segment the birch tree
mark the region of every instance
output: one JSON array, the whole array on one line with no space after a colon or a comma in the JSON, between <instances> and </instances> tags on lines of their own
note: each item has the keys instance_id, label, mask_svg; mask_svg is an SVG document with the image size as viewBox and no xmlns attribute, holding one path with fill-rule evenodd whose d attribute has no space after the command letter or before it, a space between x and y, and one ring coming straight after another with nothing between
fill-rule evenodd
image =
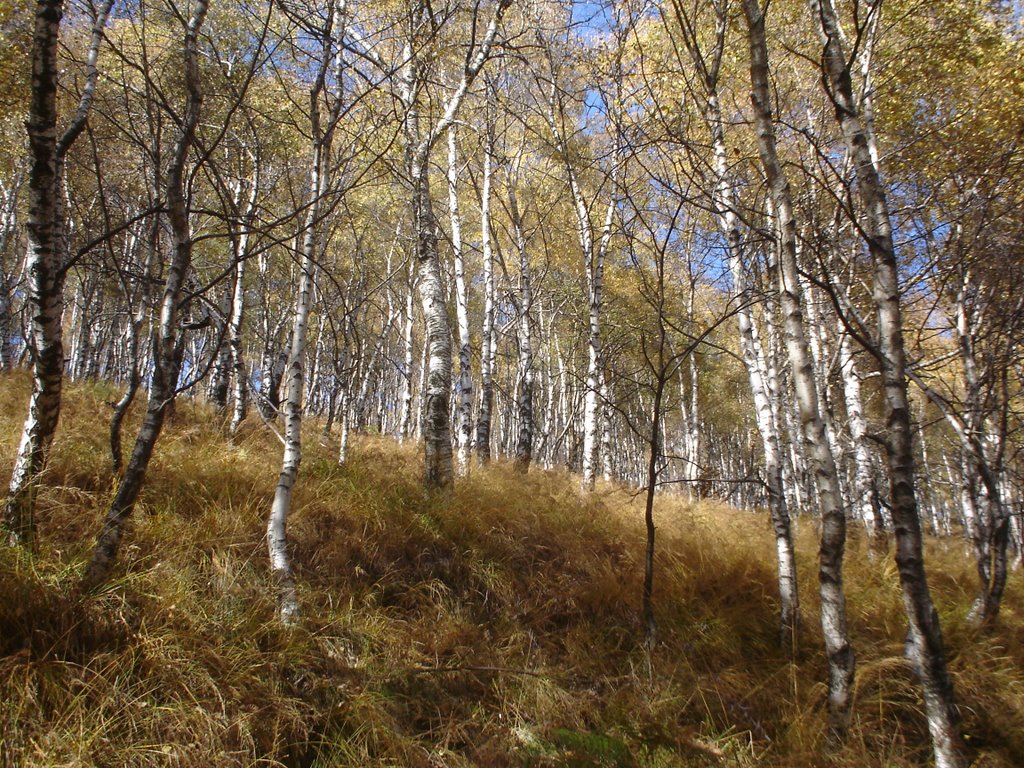
<instances>
[{"instance_id":1,"label":"birch tree","mask_svg":"<svg viewBox=\"0 0 1024 768\"><path fill-rule=\"evenodd\" d=\"M490 107L491 92L485 79L486 121L484 132L482 181L480 195L480 208L482 275L484 297L481 337L480 367L481 375L480 402L475 436L477 460L483 466L491 459L491 429L494 398L494 370L497 344L494 325L495 315L495 286L494 261L491 226L491 205L494 162L494 124Z\"/></svg>"},{"instance_id":2,"label":"birch tree","mask_svg":"<svg viewBox=\"0 0 1024 768\"><path fill-rule=\"evenodd\" d=\"M314 279L324 239L322 216L329 187L328 171L330 166L333 138L346 107L341 91L344 81L344 57L338 41L345 35L347 0L333 0L328 9L323 28L312 31L320 47L315 63L316 70L308 95L309 125L310 131L308 197L305 202L306 211L300 235L301 255L283 383L284 448L282 462L268 519L266 536L272 574L278 591L278 616L285 625L294 623L300 611L287 542L287 522L302 455L301 435L305 373L304 368L309 321L314 295Z\"/></svg>"},{"instance_id":3,"label":"birch tree","mask_svg":"<svg viewBox=\"0 0 1024 768\"><path fill-rule=\"evenodd\" d=\"M518 362L517 367L518 394L517 413L519 423L514 456L516 468L523 473L527 471L532 460L535 425L533 401L534 397L534 356L532 327L533 293L530 264L522 211L519 205L516 189L519 182L523 154L521 151L515 159L508 183L508 210L511 221L513 238L518 262L518 272L517 319Z\"/></svg>"},{"instance_id":4,"label":"birch tree","mask_svg":"<svg viewBox=\"0 0 1024 768\"><path fill-rule=\"evenodd\" d=\"M780 608L780 633L784 644L796 646L799 617L799 598L794 547L783 481L781 440L768 380L768 367L753 311L754 295L749 285L744 255L744 240L735 183L731 178L719 87L719 83L728 27L728 4L722 0L713 0L714 37L710 51L703 50L699 33L700 19L675 0L671 7L685 48L697 77L704 114L714 154L712 205L718 225L726 244L729 270L733 284L732 289L738 303L736 312L740 346L754 404L756 426L761 440L769 507L775 537Z\"/></svg>"},{"instance_id":5,"label":"birch tree","mask_svg":"<svg viewBox=\"0 0 1024 768\"><path fill-rule=\"evenodd\" d=\"M192 264L193 245L186 180L186 171L199 120L202 98L199 63L199 33L209 6L208 0L197 0L185 25L183 43L185 102L177 137L171 152L166 175L166 201L171 233L171 242L160 309L159 327L153 340L153 372L146 409L129 461L107 513L82 580L83 589L90 590L106 580L117 556L124 524L132 513L144 483L149 463L169 410L176 397L181 367L183 344L182 330L179 326L183 294Z\"/></svg>"},{"instance_id":6,"label":"birch tree","mask_svg":"<svg viewBox=\"0 0 1024 768\"><path fill-rule=\"evenodd\" d=\"M583 419L582 486L585 490L593 490L598 466L600 397L601 391L601 318L603 302L604 267L612 235L618 193L617 178L620 151L617 142L611 153L612 168L607 175L607 201L604 206L602 219L595 236L595 226L591 219L591 204L598 201L588 202L570 145L575 140L578 128L565 96L570 85L564 82L568 62L562 60L554 39L546 39L538 30L538 40L546 57L547 83L537 82L546 92L545 117L554 147L562 162L575 219L576 232L586 279L588 316L586 384ZM612 130L617 130L612 119ZM561 44L569 45L568 39Z\"/></svg>"},{"instance_id":7,"label":"birch tree","mask_svg":"<svg viewBox=\"0 0 1024 768\"><path fill-rule=\"evenodd\" d=\"M851 72L837 15L830 0L810 0L811 13L816 17L823 50L821 67L849 155L856 171L865 239L874 269L872 292L878 332L877 351L882 374L887 426L885 445L890 484L890 502L895 531L896 559L909 627L907 652L921 680L925 707L936 763L939 768L957 768L966 764L952 684L946 665L945 653L938 616L931 598L924 566L923 547L914 481L914 459L910 405L908 395L898 266L886 197L860 109L853 93Z\"/></svg>"},{"instance_id":8,"label":"birch tree","mask_svg":"<svg viewBox=\"0 0 1024 768\"><path fill-rule=\"evenodd\" d=\"M441 272L436 222L430 190L429 160L433 147L455 120L465 95L491 55L504 15L513 0L498 0L482 34L477 28L480 6L474 5L471 16L471 38L465 58L465 64L458 81L444 102L439 117L429 122L421 117L421 99L429 74L423 47L433 38L438 21L429 3L413 0L406 19L407 28L398 81L398 93L403 109L403 127L405 143L405 172L408 180L419 277L419 289L426 326L427 367L423 403L425 482L428 487L444 487L452 485L454 472L450 423L450 403L453 362L451 333Z\"/></svg>"},{"instance_id":9,"label":"birch tree","mask_svg":"<svg viewBox=\"0 0 1024 768\"><path fill-rule=\"evenodd\" d=\"M468 308L468 298L465 276L465 260L463 251L458 196L458 183L460 172L457 141L457 124L453 123L448 130L448 167L447 171L451 238L455 284L456 310L459 345L459 378L456 390L459 398L456 408L456 424L459 472L464 475L468 473L470 458L469 454L472 435L472 421L473 385Z\"/></svg>"},{"instance_id":10,"label":"birch tree","mask_svg":"<svg viewBox=\"0 0 1024 768\"><path fill-rule=\"evenodd\" d=\"M778 156L772 112L768 51L765 34L765 14L758 0L744 0L743 7L748 29L750 55L751 95L760 159L765 173L774 212L774 226L778 241L777 279L794 391L799 409L801 426L813 466L822 520L819 571L821 602L821 621L829 667L828 690L829 731L832 739L844 739L850 723L855 662L848 632L842 570L846 522L839 490L838 472L819 409L819 398L812 360L804 326L803 301L797 258L797 228L789 184Z\"/></svg>"},{"instance_id":11,"label":"birch tree","mask_svg":"<svg viewBox=\"0 0 1024 768\"><path fill-rule=\"evenodd\" d=\"M11 544L30 544L34 529L35 490L55 434L60 413L64 360L62 325L63 295L67 256L64 169L68 151L83 132L92 104L99 73L97 65L102 34L114 0L106 0L94 10L85 68L85 83L75 112L63 132L58 136L58 108L57 104L59 31L64 8L62 0L38 0L36 5L32 53L31 97L27 127L31 159L27 182L28 204L28 252L24 269L28 276L27 307L31 321L28 342L33 371L32 391L2 517Z\"/></svg>"}]
</instances>

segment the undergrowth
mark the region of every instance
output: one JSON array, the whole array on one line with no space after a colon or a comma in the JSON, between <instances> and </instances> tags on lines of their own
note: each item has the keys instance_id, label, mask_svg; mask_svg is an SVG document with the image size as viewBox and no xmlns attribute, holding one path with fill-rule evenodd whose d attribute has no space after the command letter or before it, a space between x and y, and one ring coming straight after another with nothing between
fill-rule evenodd
<instances>
[{"instance_id":1,"label":"undergrowth","mask_svg":"<svg viewBox=\"0 0 1024 768\"><path fill-rule=\"evenodd\" d=\"M105 442L112 388L71 386L51 461L39 489L37 552L0 548L0 763L11 766L576 766L671 768L679 766L915 766L930 760L918 689L901 655L905 627L892 557L873 558L856 537L847 550L848 595L858 668L854 723L847 746L829 753L824 744L824 661L815 620L816 541L813 520L798 525L804 634L795 658L785 656L777 641L772 541L767 518L665 494L658 498L658 548L655 592L659 644L648 655L638 617L644 532L639 501L611 486L584 497L570 474L536 471L522 477L500 461L461 480L450 494L423 491L415 447L367 437L356 440L344 467L316 428L309 430L289 530L303 613L297 628L277 624L263 537L281 450L274 437L253 421L230 443L218 414L184 401L160 442L113 579L98 593L79 597L75 587L114 486ZM928 563L975 767L1006 768L1024 765L1024 590L1019 572L1012 574L999 628L980 634L965 621L974 586L971 564L960 541L929 543ZM0 378L0 471L9 477L29 382L21 374Z\"/></svg>"}]
</instances>

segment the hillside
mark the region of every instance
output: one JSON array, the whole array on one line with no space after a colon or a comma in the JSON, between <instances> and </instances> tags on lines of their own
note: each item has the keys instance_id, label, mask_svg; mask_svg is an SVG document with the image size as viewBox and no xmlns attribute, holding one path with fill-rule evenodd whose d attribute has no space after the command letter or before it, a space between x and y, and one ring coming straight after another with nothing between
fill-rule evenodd
<instances>
[{"instance_id":1,"label":"hillside","mask_svg":"<svg viewBox=\"0 0 1024 768\"><path fill-rule=\"evenodd\" d=\"M49 469L39 490L38 554L0 548L0 763L11 766L779 766L912 766L926 763L930 749L916 686L901 654L905 624L892 558L872 559L857 538L848 546L848 595L859 673L851 742L825 761L823 660L816 623L814 522L801 518L798 536L805 636L796 659L788 659L776 645L772 542L767 518L704 502L690 506L668 493L658 500L659 533L655 593L660 642L649 657L642 644L639 610L643 541L640 501L611 486L584 497L570 474L535 470L523 477L501 462L458 482L455 492L429 494L420 485L421 462L414 447L375 437L357 438L345 467L335 464L336 445L311 427L289 527L303 613L298 627L286 630L276 623L263 536L281 449L274 436L251 419L234 445L227 442L215 411L183 400L160 443L113 580L100 593L78 597L74 588L112 488L104 427L114 389L71 385ZM932 542L928 566L975 765L996 768L1024 766L1024 578L1012 572L999 627L986 635L969 628L964 619L974 586L971 561L959 541ZM8 478L29 386L26 375L0 377L0 472Z\"/></svg>"}]
</instances>

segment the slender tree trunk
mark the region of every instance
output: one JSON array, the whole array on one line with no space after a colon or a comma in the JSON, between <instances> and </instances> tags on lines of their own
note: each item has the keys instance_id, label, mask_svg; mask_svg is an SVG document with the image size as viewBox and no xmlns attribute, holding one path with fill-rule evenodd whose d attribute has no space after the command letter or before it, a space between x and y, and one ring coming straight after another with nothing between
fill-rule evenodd
<instances>
[{"instance_id":1,"label":"slender tree trunk","mask_svg":"<svg viewBox=\"0 0 1024 768\"><path fill-rule=\"evenodd\" d=\"M227 331L227 371L233 395L233 404L229 434L233 439L247 414L248 382L246 376L242 335L245 309L245 277L249 246L250 230L256 206L259 189L259 169L257 161L248 183L249 193L245 209L240 218L238 229L232 236L234 276ZM235 203L236 210L245 182L239 180L236 190Z\"/></svg>"},{"instance_id":2,"label":"slender tree trunk","mask_svg":"<svg viewBox=\"0 0 1024 768\"><path fill-rule=\"evenodd\" d=\"M490 214L493 158L493 128L489 125L484 150L484 163L481 196L481 241L483 269L484 299L483 323L481 341L481 393L476 432L476 450L478 462L484 466L490 459L491 425L494 395L493 390L493 375L494 349L496 344L494 327L495 295L494 265L492 252Z\"/></svg>"},{"instance_id":3,"label":"slender tree trunk","mask_svg":"<svg viewBox=\"0 0 1024 768\"><path fill-rule=\"evenodd\" d=\"M314 149L314 164L311 187L313 197L303 241L302 271L296 299L286 372L284 409L285 443L282 464L267 525L267 541L272 573L278 592L278 612L280 620L286 625L293 623L299 612L295 583L288 552L286 524L293 490L297 477L302 455L301 437L302 399L304 388L303 364L309 317L312 302L313 282L316 260L316 230L323 190L321 146Z\"/></svg>"},{"instance_id":4,"label":"slender tree trunk","mask_svg":"<svg viewBox=\"0 0 1024 768\"><path fill-rule=\"evenodd\" d=\"M839 493L838 473L818 407L819 400L802 312L802 294L797 263L796 226L789 186L777 154L770 96L769 69L764 16L758 0L743 0L750 41L752 96L759 152L770 190L780 239L778 283L794 388L799 408L802 429L813 464L822 519L819 570L822 627L829 667L828 696L830 737L836 741L845 738L849 725L855 662L848 635L842 569L845 540L845 515Z\"/></svg>"},{"instance_id":5,"label":"slender tree trunk","mask_svg":"<svg viewBox=\"0 0 1024 768\"><path fill-rule=\"evenodd\" d=\"M112 470L115 474L121 471L123 460L121 438L124 419L133 403L141 385L141 356L140 343L143 328L148 311L151 273L159 247L160 229L159 218L151 224L144 246L145 255L141 268L142 280L135 300L136 306L132 312L124 333L126 342L128 379L125 393L114 405L110 425L109 436ZM125 297L129 296L128 284L124 283ZM153 189L155 199L159 189Z\"/></svg>"},{"instance_id":6,"label":"slender tree trunk","mask_svg":"<svg viewBox=\"0 0 1024 768\"><path fill-rule=\"evenodd\" d=\"M5 263L5 259L15 237L18 225L18 200L20 189L23 183L23 174L19 172L10 186L0 183L0 189L3 193L3 203L0 207L0 371L11 370L15 364L16 354L15 339L16 325L13 302L15 268L8 269Z\"/></svg>"},{"instance_id":7,"label":"slender tree trunk","mask_svg":"<svg viewBox=\"0 0 1024 768\"><path fill-rule=\"evenodd\" d=\"M414 295L416 275L413 262L410 260L407 289L405 300L405 308L403 332L403 347L404 355L401 386L401 411L399 419L399 442L403 442L411 435L411 426L413 407L413 375L414 359L413 336L414 310Z\"/></svg>"},{"instance_id":8,"label":"slender tree trunk","mask_svg":"<svg viewBox=\"0 0 1024 768\"><path fill-rule=\"evenodd\" d=\"M781 447L778 428L771 401L773 394L769 388L763 360L764 354L758 339L752 310L753 296L748 286L743 258L740 224L734 205L735 191L729 180L724 128L716 87L714 82L709 84L707 112L713 140L717 180L715 204L720 227L726 240L734 293L739 302L737 313L741 350L755 408L755 421L762 445L770 514L776 542L777 573L780 598L780 637L785 647L795 650L798 640L799 616L799 596L794 545L783 483Z\"/></svg>"},{"instance_id":9,"label":"slender tree trunk","mask_svg":"<svg viewBox=\"0 0 1024 768\"><path fill-rule=\"evenodd\" d=\"M172 151L167 174L166 200L171 232L171 253L165 279L158 333L153 342L154 367L146 411L128 464L105 519L83 578L82 588L88 591L105 581L116 559L124 523L130 517L144 483L149 462L169 409L174 401L181 367L183 344L178 325L182 293L192 261L192 241L185 187L185 169L198 122L202 99L198 58L198 33L208 9L208 0L198 0L186 27L184 39L184 61L186 101L180 133Z\"/></svg>"},{"instance_id":10,"label":"slender tree trunk","mask_svg":"<svg viewBox=\"0 0 1024 768\"><path fill-rule=\"evenodd\" d=\"M459 214L457 185L459 172L457 146L457 129L454 123L448 130L448 178L449 209L454 267L457 321L459 340L459 376L457 388L458 402L456 407L458 444L458 460L459 472L464 475L468 473L470 461L470 446L472 439L472 408L473 386L468 308L468 297L465 279L465 268L461 234L461 219Z\"/></svg>"},{"instance_id":11,"label":"slender tree trunk","mask_svg":"<svg viewBox=\"0 0 1024 768\"><path fill-rule=\"evenodd\" d=\"M526 239L515 187L519 177L518 162L515 171L509 181L509 209L519 264L519 285L517 327L519 352L518 367L518 431L515 453L515 467L524 473L528 470L533 457L534 415L533 403L534 385L534 366L531 318L533 295Z\"/></svg>"},{"instance_id":12,"label":"slender tree trunk","mask_svg":"<svg viewBox=\"0 0 1024 768\"><path fill-rule=\"evenodd\" d=\"M997 618L1005 585L1008 514L1003 502L998 473L989 458L986 442L993 434L984 402L975 343L978 293L970 267L964 265L955 306L956 329L965 395L964 418L956 420L954 426L973 474L967 487L971 495L970 508L973 513L971 531L980 589L968 616L974 623L992 625ZM998 456L1002 451L991 452ZM947 410L948 418L954 418Z\"/></svg>"},{"instance_id":13,"label":"slender tree trunk","mask_svg":"<svg viewBox=\"0 0 1024 768\"><path fill-rule=\"evenodd\" d=\"M346 0L334 0L329 7L317 76L309 93L311 138L310 178L307 216L302 233L302 259L287 358L283 407L285 433L282 463L268 519L266 536L272 576L277 589L278 615L282 624L291 625L299 615L299 606L287 542L287 523L293 490L297 479L302 456L301 434L303 397L305 391L304 370L310 313L313 301L321 215L327 184L326 172L333 134L340 117L341 97L336 93L324 122L321 113L321 99L326 89L328 73L333 59L337 68L333 75L334 87L340 90L343 79L343 57L334 51L335 41L342 39Z\"/></svg>"},{"instance_id":14,"label":"slender tree trunk","mask_svg":"<svg viewBox=\"0 0 1024 768\"><path fill-rule=\"evenodd\" d=\"M210 333L210 345L214 347L208 392L208 396L211 403L220 414L226 412L230 390L231 358L231 350L227 343L227 332L232 306L231 288L226 288L223 293L220 311L216 322ZM232 248L234 253L238 249ZM235 258L233 252L232 262Z\"/></svg>"},{"instance_id":15,"label":"slender tree trunk","mask_svg":"<svg viewBox=\"0 0 1024 768\"><path fill-rule=\"evenodd\" d=\"M885 547L884 527L875 506L875 498L871 453L867 443L867 424L863 411L860 382L853 351L853 341L849 333L843 333L840 342L840 364L844 386L844 396L851 443L854 450L854 475L853 482L855 515L861 520L867 529L873 548Z\"/></svg>"},{"instance_id":16,"label":"slender tree trunk","mask_svg":"<svg viewBox=\"0 0 1024 768\"><path fill-rule=\"evenodd\" d=\"M64 161L68 150L81 133L90 110L98 76L96 64L103 31L113 0L105 0L93 19L91 40L86 62L86 82L77 110L63 134L57 137L57 104L59 28L63 12L63 0L37 0L33 36L31 94L27 129L31 162L28 181L28 253L26 261L28 280L26 303L31 321L27 343L33 367L33 388L2 516L10 544L31 544L34 533L35 490L55 434L60 412L64 358L62 330L64 263L67 247L63 193Z\"/></svg>"},{"instance_id":17,"label":"slender tree trunk","mask_svg":"<svg viewBox=\"0 0 1024 768\"><path fill-rule=\"evenodd\" d=\"M588 325L586 389L584 407L582 484L585 490L593 490L597 474L599 439L599 419L601 367L601 314L603 303L603 279L605 259L610 241L616 201L616 192L613 173L613 183L598 245L594 248L589 215L574 170L568 166L570 188L574 202L588 282Z\"/></svg>"},{"instance_id":18,"label":"slender tree trunk","mask_svg":"<svg viewBox=\"0 0 1024 768\"><path fill-rule=\"evenodd\" d=\"M648 457L645 490L645 510L644 514L646 537L644 578L642 596L642 610L645 635L645 645L648 651L653 650L657 637L657 625L653 604L654 561L656 537L656 528L653 515L655 498L661 466L661 433L660 428L662 403L667 376L664 363L664 340L663 336L660 340L659 359L659 369L656 373L657 378L651 410L651 429L648 444Z\"/></svg>"},{"instance_id":19,"label":"slender tree trunk","mask_svg":"<svg viewBox=\"0 0 1024 768\"><path fill-rule=\"evenodd\" d=\"M890 501L895 532L896 558L909 626L908 655L919 673L937 768L962 768L966 763L952 683L948 673L939 619L931 598L925 571L922 540L914 483L915 466L902 325L898 268L886 199L876 165L871 154L869 140L852 93L851 77L832 0L810 0L811 11L818 20L823 52L822 65L850 157L855 165L868 245L874 266L873 295L877 319L879 350L886 410L887 443L886 448L890 480Z\"/></svg>"},{"instance_id":20,"label":"slender tree trunk","mask_svg":"<svg viewBox=\"0 0 1024 768\"><path fill-rule=\"evenodd\" d=\"M233 407L229 433L233 438L247 415L248 379L245 368L243 344L243 327L245 307L245 279L248 244L248 220L240 236L239 247L239 257L236 262L235 269L231 316L228 332L228 340L231 356L230 361L233 386ZM251 207L254 206L257 186L254 180L250 201Z\"/></svg>"},{"instance_id":21,"label":"slender tree trunk","mask_svg":"<svg viewBox=\"0 0 1024 768\"><path fill-rule=\"evenodd\" d=\"M347 387L343 386L340 391L338 408L339 430L340 434L339 441L338 464L344 465L348 457L348 453L350 429L349 396Z\"/></svg>"}]
</instances>

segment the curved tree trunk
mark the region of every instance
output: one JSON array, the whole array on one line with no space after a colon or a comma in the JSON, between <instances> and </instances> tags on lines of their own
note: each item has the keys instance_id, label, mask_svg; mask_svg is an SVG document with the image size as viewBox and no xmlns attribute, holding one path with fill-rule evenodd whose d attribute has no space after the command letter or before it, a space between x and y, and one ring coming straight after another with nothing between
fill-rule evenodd
<instances>
[{"instance_id":1,"label":"curved tree trunk","mask_svg":"<svg viewBox=\"0 0 1024 768\"><path fill-rule=\"evenodd\" d=\"M797 261L796 224L788 183L777 154L770 96L769 68L764 15L757 0L743 0L749 32L752 94L759 153L770 190L780 241L778 273L778 285L794 388L800 415L801 426L814 471L822 520L819 568L822 627L829 667L828 694L830 736L834 740L843 740L849 727L855 661L848 634L842 568L845 540L845 516L839 491L838 473L819 410L819 400L812 359L805 331L802 307L803 298Z\"/></svg>"},{"instance_id":2,"label":"curved tree trunk","mask_svg":"<svg viewBox=\"0 0 1024 768\"><path fill-rule=\"evenodd\" d=\"M158 333L153 343L154 368L146 411L129 462L107 514L82 581L83 589L89 590L106 580L116 558L124 524L131 514L143 486L148 465L168 412L174 401L182 361L183 341L178 326L182 292L192 262L192 241L184 179L188 155L193 142L202 100L198 59L198 33L206 14L209 0L198 0L186 27L184 41L186 101L180 133L172 151L167 174L167 207L172 239L170 259L166 273Z\"/></svg>"},{"instance_id":3,"label":"curved tree trunk","mask_svg":"<svg viewBox=\"0 0 1024 768\"><path fill-rule=\"evenodd\" d=\"M922 539L914 484L915 468L900 301L899 274L886 199L869 140L853 96L851 77L832 0L810 0L810 8L818 20L823 52L822 66L836 110L836 116L857 174L859 195L863 206L864 227L874 267L873 296L877 318L879 355L886 409L887 442L886 449L890 481L890 500L895 533L897 563L909 627L908 653L920 677L937 768L962 768L966 763L952 683L948 673L939 619L931 598L925 572Z\"/></svg>"},{"instance_id":4,"label":"curved tree trunk","mask_svg":"<svg viewBox=\"0 0 1024 768\"><path fill-rule=\"evenodd\" d=\"M84 128L91 106L98 76L96 64L103 31L113 0L105 0L93 19L91 40L86 62L86 81L76 112L59 140L57 134L57 105L59 29L63 13L63 0L37 0L33 36L31 96L27 126L31 162L28 180L28 252L26 263L28 286L26 301L30 322L28 344L33 370L33 388L2 516L11 544L30 544L34 530L35 489L55 434L60 412L64 359L62 327L64 264L67 248L63 192L64 158Z\"/></svg>"},{"instance_id":5,"label":"curved tree trunk","mask_svg":"<svg viewBox=\"0 0 1024 768\"><path fill-rule=\"evenodd\" d=\"M114 405L109 431L112 470L115 474L121 471L123 464L121 439L123 422L141 386L141 359L140 340L148 309L150 278L159 245L160 219L156 219L150 227L144 247L145 255L141 270L144 279L140 283L140 287L135 298L137 305L131 315L128 325L125 330L127 353L128 380L125 393ZM126 297L130 296L126 283L124 287ZM158 189L153 189L154 200L158 195Z\"/></svg>"}]
</instances>

